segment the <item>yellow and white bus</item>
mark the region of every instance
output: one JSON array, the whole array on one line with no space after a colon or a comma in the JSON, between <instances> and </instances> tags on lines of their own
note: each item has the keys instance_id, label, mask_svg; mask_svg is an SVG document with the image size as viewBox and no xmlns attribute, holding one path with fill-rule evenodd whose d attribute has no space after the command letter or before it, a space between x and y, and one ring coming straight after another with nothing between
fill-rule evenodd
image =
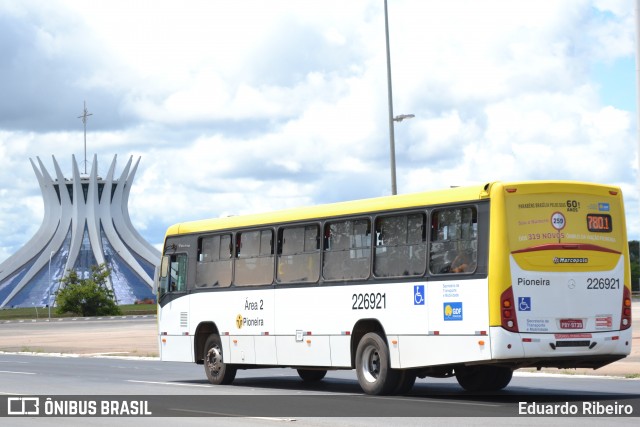
<instances>
[{"instance_id":1,"label":"yellow and white bus","mask_svg":"<svg viewBox=\"0 0 640 427\"><path fill-rule=\"evenodd\" d=\"M618 187L585 183L544 181L538 182L491 183L484 185L347 202L261 214L180 223L170 227L166 235L158 285L159 344L161 360L202 363L211 384L231 384L238 369L265 367L292 367L306 381L320 381L328 370L356 369L359 384L367 394L402 394L412 387L416 378L454 376L466 391L500 390L509 384L513 370L524 367L599 368L631 353L631 301L629 259L622 194Z\"/></svg>"}]
</instances>

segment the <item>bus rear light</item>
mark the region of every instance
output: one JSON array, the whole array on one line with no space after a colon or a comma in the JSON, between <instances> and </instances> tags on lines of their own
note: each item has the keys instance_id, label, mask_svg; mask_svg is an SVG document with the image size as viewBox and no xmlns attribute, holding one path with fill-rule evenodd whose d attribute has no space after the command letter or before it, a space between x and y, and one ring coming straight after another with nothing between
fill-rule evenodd
<instances>
[{"instance_id":1,"label":"bus rear light","mask_svg":"<svg viewBox=\"0 0 640 427\"><path fill-rule=\"evenodd\" d=\"M623 290L622 313L620 325L620 330L628 329L631 325L632 321L631 302L631 295L629 289L625 286Z\"/></svg>"},{"instance_id":2,"label":"bus rear light","mask_svg":"<svg viewBox=\"0 0 640 427\"><path fill-rule=\"evenodd\" d=\"M618 193L618 191L613 190L609 190L609 194L613 196L616 196Z\"/></svg>"},{"instance_id":3,"label":"bus rear light","mask_svg":"<svg viewBox=\"0 0 640 427\"><path fill-rule=\"evenodd\" d=\"M513 295L513 290L510 285L509 288L502 293L501 298L501 326L505 329L511 332L518 332L518 326L517 321L514 310Z\"/></svg>"},{"instance_id":4,"label":"bus rear light","mask_svg":"<svg viewBox=\"0 0 640 427\"><path fill-rule=\"evenodd\" d=\"M515 188L505 188L506 192L509 193L514 193L518 190Z\"/></svg>"}]
</instances>

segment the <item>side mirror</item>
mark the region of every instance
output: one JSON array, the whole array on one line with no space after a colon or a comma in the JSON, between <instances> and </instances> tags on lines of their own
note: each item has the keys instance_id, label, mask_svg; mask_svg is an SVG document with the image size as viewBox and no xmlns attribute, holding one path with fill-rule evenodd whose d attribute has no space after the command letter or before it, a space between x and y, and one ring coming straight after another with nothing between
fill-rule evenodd
<instances>
[{"instance_id":1,"label":"side mirror","mask_svg":"<svg viewBox=\"0 0 640 427\"><path fill-rule=\"evenodd\" d=\"M169 256L163 256L161 260L160 272L160 276L161 278L165 278L168 276L169 272Z\"/></svg>"}]
</instances>

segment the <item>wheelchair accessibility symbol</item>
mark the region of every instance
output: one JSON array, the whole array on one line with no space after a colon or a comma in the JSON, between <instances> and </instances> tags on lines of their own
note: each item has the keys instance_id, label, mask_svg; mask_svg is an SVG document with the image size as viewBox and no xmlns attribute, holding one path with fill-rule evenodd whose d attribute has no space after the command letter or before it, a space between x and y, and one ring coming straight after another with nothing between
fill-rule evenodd
<instances>
[{"instance_id":1,"label":"wheelchair accessibility symbol","mask_svg":"<svg viewBox=\"0 0 640 427\"><path fill-rule=\"evenodd\" d=\"M414 305L425 305L424 290L424 285L415 285L414 288Z\"/></svg>"},{"instance_id":2,"label":"wheelchair accessibility symbol","mask_svg":"<svg viewBox=\"0 0 640 427\"><path fill-rule=\"evenodd\" d=\"M521 311L531 311L531 297L519 297L518 300L518 310Z\"/></svg>"}]
</instances>

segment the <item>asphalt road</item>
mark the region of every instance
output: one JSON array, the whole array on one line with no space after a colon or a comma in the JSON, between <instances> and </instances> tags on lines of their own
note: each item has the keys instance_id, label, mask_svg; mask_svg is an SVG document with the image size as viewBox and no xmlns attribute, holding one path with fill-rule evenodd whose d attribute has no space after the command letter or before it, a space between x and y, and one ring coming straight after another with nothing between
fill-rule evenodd
<instances>
[{"instance_id":1,"label":"asphalt road","mask_svg":"<svg viewBox=\"0 0 640 427\"><path fill-rule=\"evenodd\" d=\"M379 397L363 395L352 371L331 371L323 382L315 384L304 383L292 369L266 369L239 371L236 381L231 386L213 386L206 381L202 367L194 364L163 362L151 359L132 359L85 357L61 357L2 354L0 358L0 396L54 396L65 395L85 399L89 396L104 398L128 396L132 399L149 399L154 415L189 417L198 416L231 415L243 418L271 418L281 420L329 416L351 420L364 417L408 417L445 416L480 417L518 416L518 402L569 402L582 406L583 402L614 402L633 405L636 416L640 416L640 380L634 380L548 375L517 375L505 391L492 394L474 394L463 391L454 379L420 379L408 396Z\"/></svg>"}]
</instances>

